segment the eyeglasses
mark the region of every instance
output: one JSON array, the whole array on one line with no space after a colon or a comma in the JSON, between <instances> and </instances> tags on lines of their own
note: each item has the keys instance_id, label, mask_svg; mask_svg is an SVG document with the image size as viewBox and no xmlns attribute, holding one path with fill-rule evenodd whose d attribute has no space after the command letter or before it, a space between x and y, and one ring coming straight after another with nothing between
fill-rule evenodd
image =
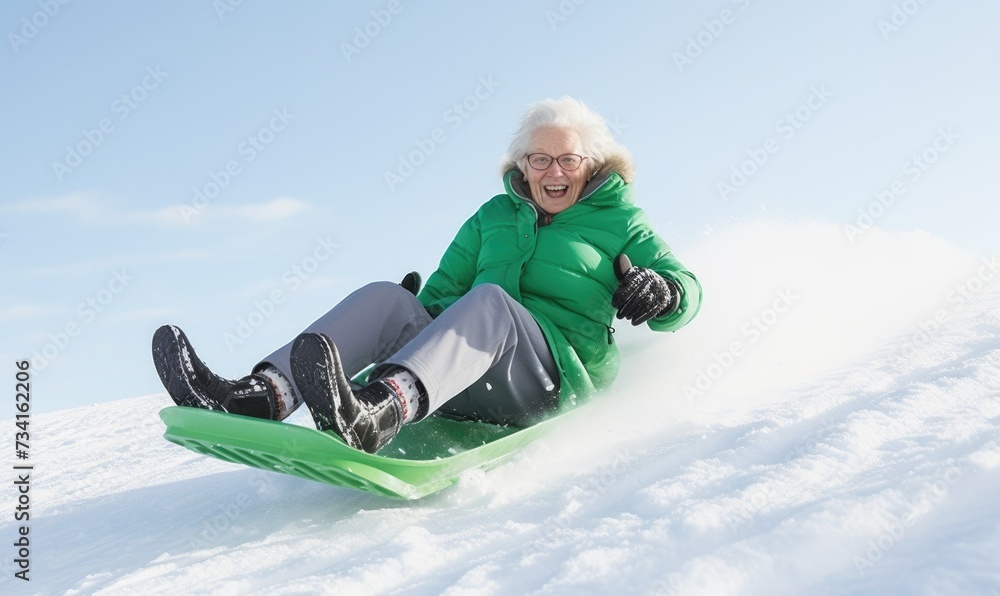
<instances>
[{"instance_id":1,"label":"eyeglasses","mask_svg":"<svg viewBox=\"0 0 1000 596\"><path fill-rule=\"evenodd\" d=\"M565 154L557 157L553 157L543 153L535 153L526 155L528 164L532 169L539 170L547 170L555 160L561 168L566 171L573 171L579 168L584 160L590 158L574 154Z\"/></svg>"}]
</instances>

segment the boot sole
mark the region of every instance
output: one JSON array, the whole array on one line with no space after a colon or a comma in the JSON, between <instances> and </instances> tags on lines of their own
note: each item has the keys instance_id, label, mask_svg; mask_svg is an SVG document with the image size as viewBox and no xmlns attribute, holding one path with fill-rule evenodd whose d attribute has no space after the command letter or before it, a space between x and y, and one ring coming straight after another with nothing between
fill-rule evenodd
<instances>
[{"instance_id":1,"label":"boot sole","mask_svg":"<svg viewBox=\"0 0 1000 596\"><path fill-rule=\"evenodd\" d=\"M191 360L197 357L194 351L182 330L172 325L164 325L157 329L152 338L152 355L155 368L163 385L175 403L180 406L191 407L220 411L224 411L221 405L204 394L193 386L190 379L194 377L194 370Z\"/></svg>"},{"instance_id":2,"label":"boot sole","mask_svg":"<svg viewBox=\"0 0 1000 596\"><path fill-rule=\"evenodd\" d=\"M358 448L357 442L348 430L348 425L341 413L341 404L337 381L338 377L344 377L338 358L334 356L335 348L330 341L320 334L312 333L303 333L296 338L291 349L290 362L293 379L298 390L309 411L318 430L325 431L333 431L352 447Z\"/></svg>"}]
</instances>

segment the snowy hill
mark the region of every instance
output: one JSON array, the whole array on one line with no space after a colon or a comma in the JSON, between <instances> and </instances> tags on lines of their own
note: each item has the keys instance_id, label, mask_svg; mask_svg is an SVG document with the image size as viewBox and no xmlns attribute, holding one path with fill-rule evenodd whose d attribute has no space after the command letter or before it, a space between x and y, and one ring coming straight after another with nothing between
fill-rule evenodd
<instances>
[{"instance_id":1,"label":"snowy hill","mask_svg":"<svg viewBox=\"0 0 1000 596\"><path fill-rule=\"evenodd\" d=\"M568 417L564 425L498 469L468 475L455 487L418 502L394 501L211 460L165 442L156 412L170 401L163 393L33 417L30 583L13 578L17 526L9 514L1 525L4 593L262 593L591 594L1000 594L1000 288L995 261L966 255L927 235L870 231L853 243L835 226L771 223L714 233L684 261L702 277L707 297L703 312L692 326L668 337L619 328L626 364L615 390ZM3 503L16 503L16 487L3 482ZM2 441L13 444L13 420L5 420ZM301 411L292 422L309 424Z\"/></svg>"}]
</instances>

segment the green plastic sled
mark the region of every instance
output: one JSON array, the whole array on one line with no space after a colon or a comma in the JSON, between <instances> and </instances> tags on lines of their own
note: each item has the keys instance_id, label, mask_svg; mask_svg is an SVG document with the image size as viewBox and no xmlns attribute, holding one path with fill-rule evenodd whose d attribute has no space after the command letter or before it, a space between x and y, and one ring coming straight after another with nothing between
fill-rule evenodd
<instances>
[{"instance_id":1,"label":"green plastic sled","mask_svg":"<svg viewBox=\"0 0 1000 596\"><path fill-rule=\"evenodd\" d=\"M335 435L302 426L195 408L173 406L161 410L160 415L167 427L164 438L196 452L226 461L293 475L320 482L402 499L417 499L441 490L456 482L465 471L496 466L527 444L541 436L550 426L552 419L524 429L477 422L458 421L434 415L421 422L404 426L396 437L377 454L371 454L349 447Z\"/></svg>"}]
</instances>

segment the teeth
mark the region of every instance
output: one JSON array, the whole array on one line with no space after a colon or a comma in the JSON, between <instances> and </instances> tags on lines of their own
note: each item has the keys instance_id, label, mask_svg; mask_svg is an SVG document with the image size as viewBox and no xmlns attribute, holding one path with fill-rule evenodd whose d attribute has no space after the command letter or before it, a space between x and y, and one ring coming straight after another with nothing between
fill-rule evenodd
<instances>
[{"instance_id":1,"label":"teeth","mask_svg":"<svg viewBox=\"0 0 1000 596\"><path fill-rule=\"evenodd\" d=\"M545 186L545 189L551 191L557 191L564 190L568 187L565 185L556 185L552 186Z\"/></svg>"}]
</instances>

